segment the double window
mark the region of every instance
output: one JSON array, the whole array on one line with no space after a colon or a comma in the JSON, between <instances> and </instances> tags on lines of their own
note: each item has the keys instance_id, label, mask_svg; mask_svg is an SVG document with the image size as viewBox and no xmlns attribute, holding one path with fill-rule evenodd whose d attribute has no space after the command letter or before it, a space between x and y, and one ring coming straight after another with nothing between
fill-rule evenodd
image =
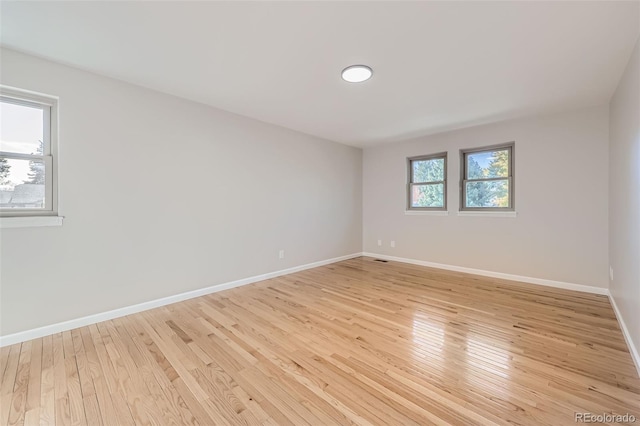
<instances>
[{"instance_id":1,"label":"double window","mask_svg":"<svg viewBox=\"0 0 640 426\"><path fill-rule=\"evenodd\" d=\"M0 91L0 215L4 217L55 215L57 210L55 164L56 157L55 130L57 104L55 99L32 94L2 87Z\"/></svg>"},{"instance_id":2,"label":"double window","mask_svg":"<svg viewBox=\"0 0 640 426\"><path fill-rule=\"evenodd\" d=\"M505 144L464 150L460 151L461 170L460 197L460 211L514 211L514 143ZM408 210L446 210L447 188L447 153L440 153L431 155L408 158L408 185L407 196Z\"/></svg>"},{"instance_id":3,"label":"double window","mask_svg":"<svg viewBox=\"0 0 640 426\"><path fill-rule=\"evenodd\" d=\"M432 155L408 158L408 210L446 210L446 199L447 153L440 153Z\"/></svg>"},{"instance_id":4,"label":"double window","mask_svg":"<svg viewBox=\"0 0 640 426\"><path fill-rule=\"evenodd\" d=\"M514 143L460 151L461 163L461 210L482 210L509 211L514 210L513 183L513 159Z\"/></svg>"}]
</instances>

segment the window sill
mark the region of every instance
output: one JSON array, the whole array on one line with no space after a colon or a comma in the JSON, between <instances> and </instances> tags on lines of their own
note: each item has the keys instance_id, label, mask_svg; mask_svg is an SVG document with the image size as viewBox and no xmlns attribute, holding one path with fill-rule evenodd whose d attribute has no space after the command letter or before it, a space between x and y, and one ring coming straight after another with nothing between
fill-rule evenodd
<instances>
[{"instance_id":1,"label":"window sill","mask_svg":"<svg viewBox=\"0 0 640 426\"><path fill-rule=\"evenodd\" d=\"M64 217L62 216L25 216L21 217L0 217L0 229L11 228L43 227L54 226L62 226Z\"/></svg>"},{"instance_id":2,"label":"window sill","mask_svg":"<svg viewBox=\"0 0 640 426\"><path fill-rule=\"evenodd\" d=\"M442 216L448 216L449 212L448 211L438 210L406 210L404 215L421 215Z\"/></svg>"},{"instance_id":3,"label":"window sill","mask_svg":"<svg viewBox=\"0 0 640 426\"><path fill-rule=\"evenodd\" d=\"M517 212L513 211L503 211L505 212L499 211L458 211L458 216L465 216L488 217L504 217L513 218L517 217Z\"/></svg>"}]
</instances>

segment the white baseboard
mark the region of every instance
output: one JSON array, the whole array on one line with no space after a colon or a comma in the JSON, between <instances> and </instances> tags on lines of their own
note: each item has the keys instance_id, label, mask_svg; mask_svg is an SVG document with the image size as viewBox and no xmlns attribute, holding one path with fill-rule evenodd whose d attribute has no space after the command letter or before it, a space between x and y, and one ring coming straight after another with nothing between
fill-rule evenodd
<instances>
[{"instance_id":1,"label":"white baseboard","mask_svg":"<svg viewBox=\"0 0 640 426\"><path fill-rule=\"evenodd\" d=\"M634 363L639 377L640 377L640 354L630 335L629 331L613 297L610 293L609 295L609 299L612 306L617 319L630 352L632 359Z\"/></svg>"},{"instance_id":2,"label":"white baseboard","mask_svg":"<svg viewBox=\"0 0 640 426\"><path fill-rule=\"evenodd\" d=\"M57 333L136 313L162 306L229 289L301 271L361 256L362 252L311 263L273 272L215 285L208 287L158 299L79 318L33 329L4 336L0 336L0 347L11 345Z\"/></svg>"},{"instance_id":3,"label":"white baseboard","mask_svg":"<svg viewBox=\"0 0 640 426\"><path fill-rule=\"evenodd\" d=\"M495 278L541 285L558 288L604 295L608 295L608 289L592 286L550 280L524 276L496 272L477 269L458 266L411 259L380 254L363 252L362 256L371 257L423 266L484 276Z\"/></svg>"}]
</instances>

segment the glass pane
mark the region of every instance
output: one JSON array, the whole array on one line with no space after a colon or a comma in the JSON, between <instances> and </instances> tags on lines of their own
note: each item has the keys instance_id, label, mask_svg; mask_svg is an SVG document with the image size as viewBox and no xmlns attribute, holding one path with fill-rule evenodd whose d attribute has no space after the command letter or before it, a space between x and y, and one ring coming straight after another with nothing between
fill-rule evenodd
<instances>
[{"instance_id":1,"label":"glass pane","mask_svg":"<svg viewBox=\"0 0 640 426\"><path fill-rule=\"evenodd\" d=\"M467 166L467 179L480 179L502 177L509 177L509 172L508 168L509 160L509 150L505 149L501 150L473 153L466 154Z\"/></svg>"},{"instance_id":2,"label":"glass pane","mask_svg":"<svg viewBox=\"0 0 640 426\"><path fill-rule=\"evenodd\" d=\"M0 158L0 208L26 208L30 209L37 208L45 208L45 166L44 162L37 160L29 160Z\"/></svg>"},{"instance_id":3,"label":"glass pane","mask_svg":"<svg viewBox=\"0 0 640 426\"><path fill-rule=\"evenodd\" d=\"M27 154L43 154L44 126L43 122L44 116L44 111L40 108L18 105L2 101L0 104L0 151Z\"/></svg>"},{"instance_id":4,"label":"glass pane","mask_svg":"<svg viewBox=\"0 0 640 426\"><path fill-rule=\"evenodd\" d=\"M423 208L427 207L434 208L440 208L444 207L444 184L440 183L441 184L435 184L413 185L411 189L411 206L415 208Z\"/></svg>"},{"instance_id":5,"label":"glass pane","mask_svg":"<svg viewBox=\"0 0 640 426\"><path fill-rule=\"evenodd\" d=\"M444 181L444 158L436 158L438 159L418 160L412 160L412 183L418 183L440 181Z\"/></svg>"},{"instance_id":6,"label":"glass pane","mask_svg":"<svg viewBox=\"0 0 640 426\"><path fill-rule=\"evenodd\" d=\"M488 181L466 182L466 207L487 208L504 208L509 207L509 180L497 180L495 181Z\"/></svg>"}]
</instances>

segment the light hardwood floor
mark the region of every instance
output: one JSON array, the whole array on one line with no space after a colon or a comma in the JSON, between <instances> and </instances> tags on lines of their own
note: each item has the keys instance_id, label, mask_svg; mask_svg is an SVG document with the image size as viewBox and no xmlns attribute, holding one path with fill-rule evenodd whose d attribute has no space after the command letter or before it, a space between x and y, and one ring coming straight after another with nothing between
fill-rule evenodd
<instances>
[{"instance_id":1,"label":"light hardwood floor","mask_svg":"<svg viewBox=\"0 0 640 426\"><path fill-rule=\"evenodd\" d=\"M100 425L157 424L278 424L283 425L376 424L419 425L442 424L494 424L573 425L575 412L634 414L640 420L640 382L607 297L498 280L393 262L381 263L369 258L358 258L234 289L0 349L0 424L77 424Z\"/></svg>"}]
</instances>

